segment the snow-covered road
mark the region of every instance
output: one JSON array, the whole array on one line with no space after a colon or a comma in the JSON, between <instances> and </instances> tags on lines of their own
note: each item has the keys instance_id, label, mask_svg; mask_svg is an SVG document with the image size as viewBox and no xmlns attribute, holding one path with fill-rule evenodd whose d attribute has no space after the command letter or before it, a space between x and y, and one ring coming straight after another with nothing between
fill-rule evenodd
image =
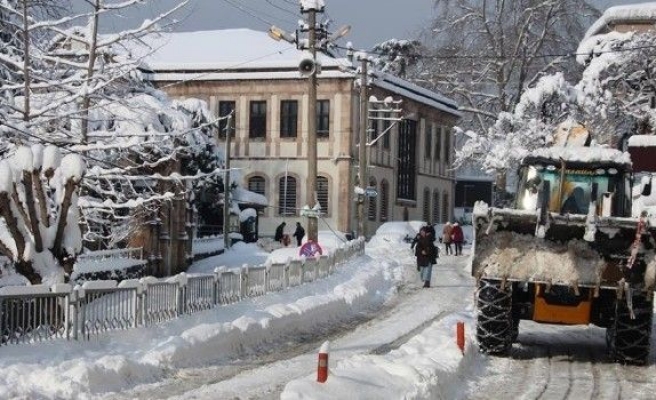
<instances>
[{"instance_id":1,"label":"snow-covered road","mask_svg":"<svg viewBox=\"0 0 656 400\"><path fill-rule=\"evenodd\" d=\"M523 321L520 329L519 342L514 345L509 357L494 357L484 358L483 374L471 380L466 398L474 400L507 398L512 399L609 399L654 399L656 391L656 380L653 367L655 359L653 352L648 367L622 365L609 362L606 356L605 329L594 327L546 325ZM652 336L652 349L655 344Z\"/></svg>"},{"instance_id":2,"label":"snow-covered road","mask_svg":"<svg viewBox=\"0 0 656 400\"><path fill-rule=\"evenodd\" d=\"M356 317L340 321L329 333L322 330L319 334L296 338L274 348L262 348L259 353L245 358L203 368L181 369L164 382L138 387L133 390L106 397L113 399L163 399L278 399L284 387L289 381L309 375L316 374L317 350L326 339L331 342L330 365L360 354L385 354L401 345L431 324L452 313L465 311L472 304L473 281L464 268L468 258L451 256L440 258L433 272L432 289L422 289L414 273L413 259L407 252L404 261L409 281L399 288L398 295L378 310L370 310Z\"/></svg>"}]
</instances>

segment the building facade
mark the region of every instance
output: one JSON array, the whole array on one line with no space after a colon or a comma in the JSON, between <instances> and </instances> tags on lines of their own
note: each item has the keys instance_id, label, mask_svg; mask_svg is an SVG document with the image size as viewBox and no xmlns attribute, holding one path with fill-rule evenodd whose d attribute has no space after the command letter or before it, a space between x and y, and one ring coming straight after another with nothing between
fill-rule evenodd
<instances>
[{"instance_id":1,"label":"building facade","mask_svg":"<svg viewBox=\"0 0 656 400\"><path fill-rule=\"evenodd\" d=\"M229 152L231 167L240 185L267 198L268 206L259 211L260 236L273 235L276 226L283 221L304 223L299 213L307 198L307 160L308 81L297 69L303 54L292 45L273 41L266 33L243 29L215 31L174 33L164 35L156 51L145 57L142 72L145 78L174 98L196 97L205 100L218 117L234 115L234 125ZM400 220L423 220L436 223L450 220L453 215L454 173L448 168L453 159L453 127L460 114L454 102L438 94L387 74L373 72L369 81L370 94L380 98L392 97L396 101L401 100L402 120L369 119L370 139L391 127L368 151L369 186L377 196L358 199L365 202L367 230L371 235L382 222ZM323 55L317 56L322 68L318 76L316 113L317 149L317 197L323 214L319 222L319 229L352 233L357 226L357 196L355 192L358 168L359 97L358 76L348 61ZM227 119L219 119L218 127L219 142L226 140Z\"/></svg>"}]
</instances>

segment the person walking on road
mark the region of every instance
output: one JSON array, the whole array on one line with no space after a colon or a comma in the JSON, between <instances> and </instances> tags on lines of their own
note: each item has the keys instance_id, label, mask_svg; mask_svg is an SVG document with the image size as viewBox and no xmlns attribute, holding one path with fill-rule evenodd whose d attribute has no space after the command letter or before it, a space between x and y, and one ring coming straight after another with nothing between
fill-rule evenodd
<instances>
[{"instance_id":1,"label":"person walking on road","mask_svg":"<svg viewBox=\"0 0 656 400\"><path fill-rule=\"evenodd\" d=\"M445 250L445 254L448 255L453 253L451 245L452 239L452 232L453 228L450 222L446 222L446 223L443 228L442 235L442 243L444 244Z\"/></svg>"},{"instance_id":2,"label":"person walking on road","mask_svg":"<svg viewBox=\"0 0 656 400\"><path fill-rule=\"evenodd\" d=\"M275 233L274 240L282 243L282 242L284 235L284 229L287 223L283 222L276 228Z\"/></svg>"},{"instance_id":3,"label":"person walking on road","mask_svg":"<svg viewBox=\"0 0 656 400\"><path fill-rule=\"evenodd\" d=\"M300 222L297 222L295 231L292 235L296 238L297 244L300 247L302 243L302 240L305 234L305 229L301 226Z\"/></svg>"},{"instance_id":4,"label":"person walking on road","mask_svg":"<svg viewBox=\"0 0 656 400\"><path fill-rule=\"evenodd\" d=\"M432 264L435 263L437 255L436 247L431 239L428 235L427 229L423 228L419 231L419 236L415 245L415 254L417 261L417 268L420 273L421 280L424 281L423 288L429 288L431 279L432 268Z\"/></svg>"},{"instance_id":5,"label":"person walking on road","mask_svg":"<svg viewBox=\"0 0 656 400\"><path fill-rule=\"evenodd\" d=\"M452 231L452 240L454 244L455 248L455 256L462 255L462 249L464 240L464 236L463 231L459 224L458 223L454 223Z\"/></svg>"}]
</instances>

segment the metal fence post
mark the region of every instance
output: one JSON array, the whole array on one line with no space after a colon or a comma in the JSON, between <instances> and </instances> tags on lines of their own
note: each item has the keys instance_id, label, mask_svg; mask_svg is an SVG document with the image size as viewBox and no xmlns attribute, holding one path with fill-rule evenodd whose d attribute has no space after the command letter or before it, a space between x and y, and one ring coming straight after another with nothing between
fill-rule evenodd
<instances>
[{"instance_id":1,"label":"metal fence post","mask_svg":"<svg viewBox=\"0 0 656 400\"><path fill-rule=\"evenodd\" d=\"M216 267L213 273L214 278L213 293L213 305L215 306L219 304L220 304L220 269Z\"/></svg>"},{"instance_id":2,"label":"metal fence post","mask_svg":"<svg viewBox=\"0 0 656 400\"><path fill-rule=\"evenodd\" d=\"M270 292L270 265L266 265L265 270L264 289L265 294L269 292Z\"/></svg>"},{"instance_id":3,"label":"metal fence post","mask_svg":"<svg viewBox=\"0 0 656 400\"><path fill-rule=\"evenodd\" d=\"M244 264L240 269L240 299L247 297L248 291L248 265Z\"/></svg>"},{"instance_id":4,"label":"metal fence post","mask_svg":"<svg viewBox=\"0 0 656 400\"><path fill-rule=\"evenodd\" d=\"M84 340L85 331L86 331L84 322L86 318L86 307L82 305L82 298L85 297L85 292L83 288L79 287L76 290L75 314L74 321L75 319L75 328L76 340L79 339L80 334Z\"/></svg>"},{"instance_id":5,"label":"metal fence post","mask_svg":"<svg viewBox=\"0 0 656 400\"><path fill-rule=\"evenodd\" d=\"M182 272L176 276L176 281L178 286L176 292L177 316L183 315L186 311L185 309L187 285L188 281L186 273Z\"/></svg>"},{"instance_id":6,"label":"metal fence post","mask_svg":"<svg viewBox=\"0 0 656 400\"><path fill-rule=\"evenodd\" d=\"M290 265L288 261L285 265L284 270L284 289L288 289L289 287L289 273Z\"/></svg>"},{"instance_id":7,"label":"metal fence post","mask_svg":"<svg viewBox=\"0 0 656 400\"><path fill-rule=\"evenodd\" d=\"M147 280L143 279L140 280L143 286L143 290L141 304L141 311L142 325L147 326L149 321L148 316L149 307L148 284Z\"/></svg>"}]
</instances>

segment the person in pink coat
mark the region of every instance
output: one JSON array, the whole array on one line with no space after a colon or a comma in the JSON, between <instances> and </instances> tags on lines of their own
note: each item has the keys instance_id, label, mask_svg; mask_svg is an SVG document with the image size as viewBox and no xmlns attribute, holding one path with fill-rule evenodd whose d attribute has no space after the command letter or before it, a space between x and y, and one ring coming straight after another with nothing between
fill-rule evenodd
<instances>
[{"instance_id":1,"label":"person in pink coat","mask_svg":"<svg viewBox=\"0 0 656 400\"><path fill-rule=\"evenodd\" d=\"M455 256L462 255L462 248L464 240L464 234L462 229L458 223L457 222L453 224L452 231L452 240L454 244L455 248Z\"/></svg>"},{"instance_id":2,"label":"person in pink coat","mask_svg":"<svg viewBox=\"0 0 656 400\"><path fill-rule=\"evenodd\" d=\"M450 222L446 222L443 228L441 240L444 245L445 249L445 254L448 255L452 253L453 253L451 245L452 239L452 228L453 228Z\"/></svg>"}]
</instances>

